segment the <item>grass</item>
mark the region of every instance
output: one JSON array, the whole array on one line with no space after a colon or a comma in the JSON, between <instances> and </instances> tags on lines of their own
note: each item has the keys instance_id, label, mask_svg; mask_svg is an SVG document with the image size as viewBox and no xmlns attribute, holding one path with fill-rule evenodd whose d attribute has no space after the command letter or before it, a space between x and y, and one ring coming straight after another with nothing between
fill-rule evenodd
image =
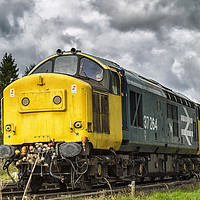
<instances>
[{"instance_id":1,"label":"grass","mask_svg":"<svg viewBox=\"0 0 200 200\"><path fill-rule=\"evenodd\" d=\"M6 170L3 170L3 166L5 161L4 161L0 159L0 200L2 199L2 190L6 187L9 182L11 182L11 180L9 176L8 175ZM9 167L9 171L12 176L13 171L14 172L17 172L17 168L15 167L11 164Z\"/></svg>"},{"instance_id":2,"label":"grass","mask_svg":"<svg viewBox=\"0 0 200 200\"><path fill-rule=\"evenodd\" d=\"M9 176L8 175L6 170L3 170L4 161L0 160L0 180L4 182L11 182L11 180ZM15 167L11 164L9 167L9 171L12 176L13 172L17 172L17 168Z\"/></svg>"},{"instance_id":3,"label":"grass","mask_svg":"<svg viewBox=\"0 0 200 200\"><path fill-rule=\"evenodd\" d=\"M181 189L171 192L170 191L166 192L159 192L155 193L148 197L145 197L142 199L147 200L200 200L200 189L199 185L196 189L188 188L189 189L184 188L186 189Z\"/></svg>"},{"instance_id":4,"label":"grass","mask_svg":"<svg viewBox=\"0 0 200 200\"><path fill-rule=\"evenodd\" d=\"M134 200L200 200L200 186L196 186L195 190L193 186L186 186L188 187L180 188L176 188L161 192L156 192L152 194L147 195L149 194L141 193L137 194L137 197L134 198ZM96 200L133 200L132 196L130 194L126 194L121 193L111 196L101 196L97 198L94 199ZM86 197L88 198L78 198L78 200L84 200L88 199L91 200L95 198L90 198Z\"/></svg>"}]
</instances>

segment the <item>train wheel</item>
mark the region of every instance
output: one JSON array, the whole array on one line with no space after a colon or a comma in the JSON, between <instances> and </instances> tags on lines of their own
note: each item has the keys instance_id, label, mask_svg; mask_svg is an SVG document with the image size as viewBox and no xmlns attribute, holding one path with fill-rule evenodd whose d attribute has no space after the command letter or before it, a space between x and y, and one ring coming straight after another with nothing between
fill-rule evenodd
<instances>
[{"instance_id":1,"label":"train wheel","mask_svg":"<svg viewBox=\"0 0 200 200\"><path fill-rule=\"evenodd\" d=\"M139 182L144 182L145 178L146 177L140 177Z\"/></svg>"},{"instance_id":2,"label":"train wheel","mask_svg":"<svg viewBox=\"0 0 200 200\"><path fill-rule=\"evenodd\" d=\"M181 177L179 175L175 175L174 177L173 175L173 179L177 181L181 180Z\"/></svg>"},{"instance_id":3,"label":"train wheel","mask_svg":"<svg viewBox=\"0 0 200 200\"><path fill-rule=\"evenodd\" d=\"M90 180L85 176L87 175L83 175L80 183L80 188L83 190L88 190L88 191L92 189L92 184Z\"/></svg>"},{"instance_id":4,"label":"train wheel","mask_svg":"<svg viewBox=\"0 0 200 200\"><path fill-rule=\"evenodd\" d=\"M63 182L59 181L59 187L61 191L67 191L67 188L66 183L61 183Z\"/></svg>"},{"instance_id":5,"label":"train wheel","mask_svg":"<svg viewBox=\"0 0 200 200\"><path fill-rule=\"evenodd\" d=\"M149 178L152 183L154 181L156 177L151 177Z\"/></svg>"},{"instance_id":6,"label":"train wheel","mask_svg":"<svg viewBox=\"0 0 200 200\"><path fill-rule=\"evenodd\" d=\"M80 183L80 188L83 190L88 190L88 191L92 189L92 184L90 183L92 182L86 181Z\"/></svg>"},{"instance_id":7,"label":"train wheel","mask_svg":"<svg viewBox=\"0 0 200 200\"><path fill-rule=\"evenodd\" d=\"M112 188L116 187L116 182L112 182L110 183L111 187Z\"/></svg>"},{"instance_id":8,"label":"train wheel","mask_svg":"<svg viewBox=\"0 0 200 200\"><path fill-rule=\"evenodd\" d=\"M30 184L31 189L32 193L38 193L42 185L43 181L41 177L39 176L33 176Z\"/></svg>"},{"instance_id":9,"label":"train wheel","mask_svg":"<svg viewBox=\"0 0 200 200\"><path fill-rule=\"evenodd\" d=\"M160 176L159 179L161 181L163 181L165 177L166 176Z\"/></svg>"},{"instance_id":10,"label":"train wheel","mask_svg":"<svg viewBox=\"0 0 200 200\"><path fill-rule=\"evenodd\" d=\"M197 186L198 178L195 176L193 176L192 181L194 188Z\"/></svg>"}]
</instances>

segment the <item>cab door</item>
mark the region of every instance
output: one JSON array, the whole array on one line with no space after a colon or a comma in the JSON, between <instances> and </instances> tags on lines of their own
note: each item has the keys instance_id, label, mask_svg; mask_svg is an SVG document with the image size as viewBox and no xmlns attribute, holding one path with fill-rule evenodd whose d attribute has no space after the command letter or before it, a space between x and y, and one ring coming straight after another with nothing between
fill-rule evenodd
<instances>
[{"instance_id":1,"label":"cab door","mask_svg":"<svg viewBox=\"0 0 200 200\"><path fill-rule=\"evenodd\" d=\"M123 126L122 119L122 100L120 88L120 79L118 74L115 70L111 70L110 88L109 101L109 112L110 128L110 132L112 135L112 140L118 141L115 143L115 147L116 146L118 150L122 142L122 124ZM126 119L124 118L123 118L124 120Z\"/></svg>"},{"instance_id":2,"label":"cab door","mask_svg":"<svg viewBox=\"0 0 200 200\"><path fill-rule=\"evenodd\" d=\"M118 73L114 70L110 69L109 75L107 80L109 80L109 92L93 89L93 100L92 98L93 106L92 104L93 110L93 127L94 137L93 139L91 135L90 137L90 141L92 141L93 147L93 148L100 149L108 149L113 148L111 149L117 150L119 149L122 142L122 109L121 104L120 85L120 81Z\"/></svg>"}]
</instances>

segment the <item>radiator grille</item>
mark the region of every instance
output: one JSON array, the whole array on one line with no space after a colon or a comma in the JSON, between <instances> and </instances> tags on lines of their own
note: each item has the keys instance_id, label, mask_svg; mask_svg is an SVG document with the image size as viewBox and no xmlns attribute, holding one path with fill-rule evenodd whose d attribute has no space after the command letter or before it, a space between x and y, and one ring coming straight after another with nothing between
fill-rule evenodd
<instances>
[{"instance_id":1,"label":"radiator grille","mask_svg":"<svg viewBox=\"0 0 200 200\"><path fill-rule=\"evenodd\" d=\"M109 106L108 101L108 96L106 95L101 95L101 109L102 125L102 132L109 133L109 113L108 104Z\"/></svg>"},{"instance_id":2,"label":"radiator grille","mask_svg":"<svg viewBox=\"0 0 200 200\"><path fill-rule=\"evenodd\" d=\"M97 132L101 132L100 113L100 99L99 94L95 93L93 93L93 121L94 131Z\"/></svg>"},{"instance_id":3,"label":"radiator grille","mask_svg":"<svg viewBox=\"0 0 200 200\"><path fill-rule=\"evenodd\" d=\"M94 132L103 133L109 133L109 109L108 96L106 95L101 94L97 93L93 93L93 120L94 126L93 124L94 130Z\"/></svg>"}]
</instances>

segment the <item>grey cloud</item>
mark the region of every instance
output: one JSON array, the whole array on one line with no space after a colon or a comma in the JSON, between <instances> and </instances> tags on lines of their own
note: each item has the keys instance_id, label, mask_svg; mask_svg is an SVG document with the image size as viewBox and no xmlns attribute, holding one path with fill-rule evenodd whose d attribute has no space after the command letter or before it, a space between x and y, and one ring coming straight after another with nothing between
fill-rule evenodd
<instances>
[{"instance_id":1,"label":"grey cloud","mask_svg":"<svg viewBox=\"0 0 200 200\"><path fill-rule=\"evenodd\" d=\"M145 77L153 79L170 88L191 96L193 91L197 92L199 87L198 67L200 64L198 56L200 49L200 23L198 19L200 18L200 1L190 0L157 0L153 1L145 0L108 0L100 0L78 1L78 3L72 0L66 1L47 1L43 0L37 1L22 1L0 0L0 33L0 41L1 45L0 54L6 51L13 54L22 75L25 68L31 64L37 64L42 60L50 55L54 54L58 48L69 51L71 47L76 47L84 52L109 59L128 69L140 74ZM176 59L181 64L175 69L172 67ZM193 52L192 56L188 59L187 51ZM200 99L200 95L195 97Z\"/></svg>"},{"instance_id":2,"label":"grey cloud","mask_svg":"<svg viewBox=\"0 0 200 200\"><path fill-rule=\"evenodd\" d=\"M177 0L173 1L169 0L161 0L154 3L154 1L139 1L141 0L129 1L130 0L119 1L115 0L111 1L104 0L100 1L96 0L92 0L92 3L95 9L102 13L104 13L110 17L111 26L121 31L127 31L139 29L158 31L164 26L171 27L175 26L196 29L200 29L200 20L199 22L200 14L200 1L193 0L187 1L189 0ZM119 2L123 2L123 6L121 3Z\"/></svg>"},{"instance_id":3,"label":"grey cloud","mask_svg":"<svg viewBox=\"0 0 200 200\"><path fill-rule=\"evenodd\" d=\"M199 57L195 57L191 58L184 58L180 61L180 65L178 70L173 70L173 66L176 61L174 59L172 62L162 66L160 70L155 68L154 70L156 70L154 72L158 74L157 78L154 74L155 80L160 81L160 83L169 88L173 90L181 93L185 95L187 95L194 100L200 99L200 95L199 94L200 90L199 85L200 87L200 80L198 75L200 72L200 67L199 69L200 63L200 58ZM149 70L147 73L149 74Z\"/></svg>"},{"instance_id":4,"label":"grey cloud","mask_svg":"<svg viewBox=\"0 0 200 200\"><path fill-rule=\"evenodd\" d=\"M0 3L0 37L11 39L22 32L23 32L23 27L20 26L20 24L19 20L22 18L23 18L25 12L29 12L33 9L34 5L33 1L23 2L25 1L14 1L8 0Z\"/></svg>"},{"instance_id":5,"label":"grey cloud","mask_svg":"<svg viewBox=\"0 0 200 200\"><path fill-rule=\"evenodd\" d=\"M182 78L181 76L181 81L184 85L184 82L187 82L188 86L188 88L199 88L200 84L200 80L198 75L200 74L200 58L196 57L193 58L185 59L183 63L182 63L183 65L181 66L184 72Z\"/></svg>"},{"instance_id":6,"label":"grey cloud","mask_svg":"<svg viewBox=\"0 0 200 200\"><path fill-rule=\"evenodd\" d=\"M71 46L72 47L78 48L76 47L81 48L82 48L82 44L81 39L80 39L76 37L71 36L67 34L63 34L62 36L61 34L60 40L61 38L61 42L63 42L63 45L61 46L65 46L67 44ZM65 50L69 50L71 49L67 49ZM77 44L76 45L76 46L73 45Z\"/></svg>"}]
</instances>

